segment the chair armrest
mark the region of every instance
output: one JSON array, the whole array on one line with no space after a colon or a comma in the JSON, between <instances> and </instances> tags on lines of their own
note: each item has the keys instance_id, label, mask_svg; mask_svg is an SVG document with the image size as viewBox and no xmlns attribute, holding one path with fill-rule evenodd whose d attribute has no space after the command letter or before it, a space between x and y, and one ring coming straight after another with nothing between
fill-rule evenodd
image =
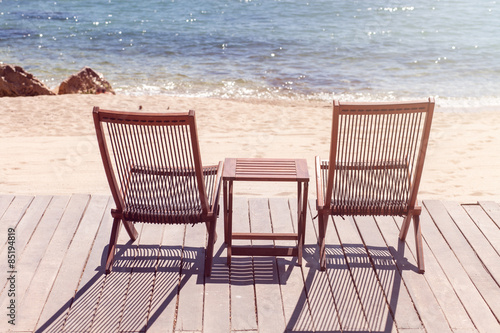
<instances>
[{"instance_id":1,"label":"chair armrest","mask_svg":"<svg viewBox=\"0 0 500 333\"><path fill-rule=\"evenodd\" d=\"M315 156L315 163L316 183L317 203L317 208L318 210L324 207L325 203L324 204L323 185L323 181L321 169L321 161L319 156Z\"/></svg>"},{"instance_id":2,"label":"chair armrest","mask_svg":"<svg viewBox=\"0 0 500 333\"><path fill-rule=\"evenodd\" d=\"M409 207L409 214L414 215L420 215L422 211L422 207L419 204L417 199L415 206L413 207Z\"/></svg>"}]
</instances>

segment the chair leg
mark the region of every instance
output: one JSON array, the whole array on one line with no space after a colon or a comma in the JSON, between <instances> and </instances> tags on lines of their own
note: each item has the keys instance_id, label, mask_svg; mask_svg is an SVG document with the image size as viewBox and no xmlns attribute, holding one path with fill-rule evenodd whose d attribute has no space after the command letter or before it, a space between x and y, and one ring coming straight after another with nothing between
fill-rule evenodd
<instances>
[{"instance_id":1,"label":"chair leg","mask_svg":"<svg viewBox=\"0 0 500 333\"><path fill-rule=\"evenodd\" d=\"M323 214L319 213L318 216L318 220L319 240L318 238L320 257L320 268L322 271L326 270L326 256L325 239L327 227L328 217L328 215Z\"/></svg>"},{"instance_id":2,"label":"chair leg","mask_svg":"<svg viewBox=\"0 0 500 333\"><path fill-rule=\"evenodd\" d=\"M212 264L213 258L214 244L216 240L216 219L213 219L215 220L206 223L207 228L208 232L208 243L206 248L205 259L205 276L210 276L211 274Z\"/></svg>"},{"instance_id":3,"label":"chair leg","mask_svg":"<svg viewBox=\"0 0 500 333\"><path fill-rule=\"evenodd\" d=\"M217 239L218 236L216 231L214 231L214 239L213 243L214 243L218 240ZM206 223L207 232L210 234L210 228L209 223Z\"/></svg>"},{"instance_id":4,"label":"chair leg","mask_svg":"<svg viewBox=\"0 0 500 333\"><path fill-rule=\"evenodd\" d=\"M138 235L138 233L133 223L132 222L123 220L123 223L127 232L129 235L132 241L134 241L137 239Z\"/></svg>"},{"instance_id":5,"label":"chair leg","mask_svg":"<svg viewBox=\"0 0 500 333\"><path fill-rule=\"evenodd\" d=\"M414 215L413 218L414 222L415 238L416 247L417 263L420 274L425 272L424 258L423 253L423 242L422 238L420 220L419 215Z\"/></svg>"},{"instance_id":6,"label":"chair leg","mask_svg":"<svg viewBox=\"0 0 500 333\"><path fill-rule=\"evenodd\" d=\"M110 273L112 269L112 264L113 264L116 247L117 242L119 233L120 223L121 219L117 218L114 218L113 223L111 235L109 245L107 258L105 266L105 270L106 274Z\"/></svg>"},{"instance_id":7,"label":"chair leg","mask_svg":"<svg viewBox=\"0 0 500 333\"><path fill-rule=\"evenodd\" d=\"M406 239L407 234L409 230L410 222L411 224L412 215L410 214L408 214L404 219L400 232L399 236L400 240L405 241Z\"/></svg>"}]
</instances>

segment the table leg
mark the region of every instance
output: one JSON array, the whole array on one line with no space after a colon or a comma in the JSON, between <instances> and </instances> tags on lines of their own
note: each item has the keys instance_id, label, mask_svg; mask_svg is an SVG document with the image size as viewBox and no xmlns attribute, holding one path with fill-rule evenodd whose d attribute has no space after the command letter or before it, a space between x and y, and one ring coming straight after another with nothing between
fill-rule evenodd
<instances>
[{"instance_id":1,"label":"table leg","mask_svg":"<svg viewBox=\"0 0 500 333\"><path fill-rule=\"evenodd\" d=\"M302 219L303 223L302 228L302 244L303 246L305 242L306 222L307 215L308 199L308 182L305 182L304 184L303 203L303 207L302 212L303 216Z\"/></svg>"},{"instance_id":2,"label":"table leg","mask_svg":"<svg viewBox=\"0 0 500 333\"><path fill-rule=\"evenodd\" d=\"M304 242L305 234L305 220L307 208L307 188L308 184L306 183L302 184L301 182L298 182L297 207L298 220L297 231L298 235L297 246L297 250L298 264L302 266L302 258Z\"/></svg>"},{"instance_id":3,"label":"table leg","mask_svg":"<svg viewBox=\"0 0 500 333\"><path fill-rule=\"evenodd\" d=\"M224 216L224 241L227 245L229 236L228 233L228 209L229 211L228 202L228 181L224 180L223 183L223 196L224 210L223 208Z\"/></svg>"},{"instance_id":4,"label":"table leg","mask_svg":"<svg viewBox=\"0 0 500 333\"><path fill-rule=\"evenodd\" d=\"M231 263L232 249L232 226L233 204L233 181L228 181L225 185L225 200L224 198L225 206L225 238L227 254L227 264L229 267Z\"/></svg>"}]
</instances>

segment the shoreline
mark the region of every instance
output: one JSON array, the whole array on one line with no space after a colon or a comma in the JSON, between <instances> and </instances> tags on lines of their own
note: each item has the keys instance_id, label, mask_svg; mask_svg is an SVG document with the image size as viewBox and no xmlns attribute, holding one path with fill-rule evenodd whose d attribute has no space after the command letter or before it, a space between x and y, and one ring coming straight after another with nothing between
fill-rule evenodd
<instances>
[{"instance_id":1,"label":"shoreline","mask_svg":"<svg viewBox=\"0 0 500 333\"><path fill-rule=\"evenodd\" d=\"M332 102L310 101L205 98L199 97L104 95L60 95L51 96L0 98L0 117L4 120L0 125L1 164L0 193L9 194L51 195L77 193L110 194L97 146L91 113L93 106L109 109L136 111L142 106L142 111L161 112L186 112L191 109L195 110L203 164L213 164L227 157L255 157L306 158L310 174L309 199L315 199L314 156L328 157L331 131ZM500 201L500 107L489 106L477 108L436 108L419 194L419 200L431 199L450 200L468 203L484 200ZM237 194L248 196L281 196L294 195L296 189L267 184L249 183L236 189Z\"/></svg>"}]
</instances>

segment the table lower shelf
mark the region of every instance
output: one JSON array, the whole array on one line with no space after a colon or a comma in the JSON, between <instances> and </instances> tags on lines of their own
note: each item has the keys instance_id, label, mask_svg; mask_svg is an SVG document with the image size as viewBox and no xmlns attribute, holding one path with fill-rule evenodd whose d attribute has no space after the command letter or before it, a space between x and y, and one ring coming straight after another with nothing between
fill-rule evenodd
<instances>
[{"instance_id":1,"label":"table lower shelf","mask_svg":"<svg viewBox=\"0 0 500 333\"><path fill-rule=\"evenodd\" d=\"M250 255L261 256L298 256L298 248L296 247L274 246L276 247L262 246L250 246L232 245L231 248L232 255L245 255L252 256Z\"/></svg>"},{"instance_id":2,"label":"table lower shelf","mask_svg":"<svg viewBox=\"0 0 500 333\"><path fill-rule=\"evenodd\" d=\"M294 233L232 233L231 239L235 240L298 240L298 234Z\"/></svg>"},{"instance_id":3,"label":"table lower shelf","mask_svg":"<svg viewBox=\"0 0 500 333\"><path fill-rule=\"evenodd\" d=\"M232 244L230 248L231 255L245 255L268 256L298 256L298 246L282 246L274 245L276 246L252 245L236 245ZM232 233L231 238L233 240L292 240L299 241L299 236L295 233Z\"/></svg>"}]
</instances>

